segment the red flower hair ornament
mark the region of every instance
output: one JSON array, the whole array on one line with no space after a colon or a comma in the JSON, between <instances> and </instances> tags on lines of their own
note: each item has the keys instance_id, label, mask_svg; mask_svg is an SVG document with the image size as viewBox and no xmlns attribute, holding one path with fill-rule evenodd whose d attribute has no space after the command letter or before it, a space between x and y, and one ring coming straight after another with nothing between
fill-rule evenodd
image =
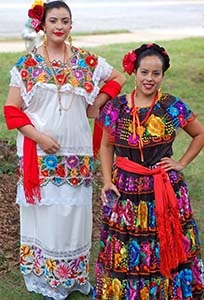
<instances>
[{"instance_id":1,"label":"red flower hair ornament","mask_svg":"<svg viewBox=\"0 0 204 300\"><path fill-rule=\"evenodd\" d=\"M157 54L163 57L163 71L165 72L170 66L170 60L168 54L164 48L158 45L153 43L154 44L144 44L142 45L138 48L134 50L132 50L126 54L125 55L122 61L122 64L124 72L126 72L130 75L133 73L136 66L136 60L139 59L139 58L141 54L149 49L151 49L153 54L154 53Z\"/></svg>"},{"instance_id":2,"label":"red flower hair ornament","mask_svg":"<svg viewBox=\"0 0 204 300\"><path fill-rule=\"evenodd\" d=\"M30 25L36 32L40 32L38 31L43 30L41 23L42 20L44 15L44 2L41 0L34 0L34 3L32 4L32 8L28 10L28 15L31 20L30 21Z\"/></svg>"},{"instance_id":3,"label":"red flower hair ornament","mask_svg":"<svg viewBox=\"0 0 204 300\"><path fill-rule=\"evenodd\" d=\"M134 50L133 50L129 52L124 56L122 63L124 72L127 72L130 76L133 72L135 67L135 62L137 58L137 56Z\"/></svg>"}]
</instances>

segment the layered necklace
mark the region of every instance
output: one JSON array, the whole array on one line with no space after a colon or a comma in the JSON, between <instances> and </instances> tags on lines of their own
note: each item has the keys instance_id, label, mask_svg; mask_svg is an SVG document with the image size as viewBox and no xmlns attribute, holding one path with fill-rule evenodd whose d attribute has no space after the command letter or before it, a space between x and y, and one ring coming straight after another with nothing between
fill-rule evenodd
<instances>
[{"instance_id":1,"label":"layered necklace","mask_svg":"<svg viewBox=\"0 0 204 300\"><path fill-rule=\"evenodd\" d=\"M138 142L140 153L142 163L144 161L144 157L142 149L143 147L143 142L142 137L145 130L145 128L143 125L145 124L149 117L153 109L153 108L159 97L159 95L158 91L157 91L151 104L148 110L146 115L142 121L140 121L138 113L139 109L139 107L136 107L135 104L135 97L136 89L134 89L131 94L131 105L132 107L131 114L133 117L132 123L133 129L133 140L135 140L138 136Z\"/></svg>"},{"instance_id":2,"label":"layered necklace","mask_svg":"<svg viewBox=\"0 0 204 300\"><path fill-rule=\"evenodd\" d=\"M59 107L59 112L61 116L63 110L64 111L68 111L70 108L73 102L73 98L75 97L72 97L71 101L67 107L64 106L63 107L61 93L62 95L61 89L63 84L65 84L67 79L67 75L65 71L65 66L66 64L68 68L67 73L70 72L68 71L72 72L72 67L69 61L69 57L67 47L65 43L64 47L64 51L63 66L62 74L57 76L55 73L51 63L50 60L49 56L46 42L44 42L43 45L43 52L46 64L53 78L57 88L58 99ZM74 92L74 90L72 90L72 95Z\"/></svg>"}]
</instances>

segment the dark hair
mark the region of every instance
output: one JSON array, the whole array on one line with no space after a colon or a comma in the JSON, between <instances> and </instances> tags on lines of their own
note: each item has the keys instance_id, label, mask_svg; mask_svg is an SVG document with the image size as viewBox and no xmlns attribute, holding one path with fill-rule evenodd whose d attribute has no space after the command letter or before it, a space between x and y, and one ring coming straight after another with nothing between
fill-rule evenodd
<instances>
[{"instance_id":1,"label":"dark hair","mask_svg":"<svg viewBox=\"0 0 204 300\"><path fill-rule=\"evenodd\" d=\"M49 3L44 3L44 15L41 21L43 23L45 23L45 19L48 11L55 8L64 8L68 11L70 15L71 21L72 23L72 15L71 10L67 4L63 1L59 1L59 0L57 1L53 1Z\"/></svg>"},{"instance_id":2,"label":"dark hair","mask_svg":"<svg viewBox=\"0 0 204 300\"><path fill-rule=\"evenodd\" d=\"M156 44L143 44L142 46L134 50L135 54L136 54L137 58L135 61L134 66L135 70L137 70L139 66L141 61L144 57L151 56L155 55L155 56L159 57L162 62L163 68L162 66L163 74L170 66L170 59L165 49Z\"/></svg>"}]
</instances>

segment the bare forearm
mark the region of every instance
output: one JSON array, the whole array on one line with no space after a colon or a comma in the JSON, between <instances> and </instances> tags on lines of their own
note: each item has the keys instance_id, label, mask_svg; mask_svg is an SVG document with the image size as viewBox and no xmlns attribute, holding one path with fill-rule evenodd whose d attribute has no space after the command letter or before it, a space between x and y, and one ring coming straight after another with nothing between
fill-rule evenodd
<instances>
[{"instance_id":1,"label":"bare forearm","mask_svg":"<svg viewBox=\"0 0 204 300\"><path fill-rule=\"evenodd\" d=\"M31 125L26 125L24 126L23 126L17 129L23 134L23 135L31 139L37 143L38 143L38 142L40 138L41 133L35 128Z\"/></svg>"},{"instance_id":2,"label":"bare forearm","mask_svg":"<svg viewBox=\"0 0 204 300\"><path fill-rule=\"evenodd\" d=\"M100 108L110 99L109 95L108 95L104 93L100 93L96 98L96 99L93 104L94 105L89 105L87 111L87 116L90 118L96 118L98 117L100 112Z\"/></svg>"},{"instance_id":3,"label":"bare forearm","mask_svg":"<svg viewBox=\"0 0 204 300\"><path fill-rule=\"evenodd\" d=\"M184 167L185 167L197 156L204 146L204 135L198 135L193 139L184 155L183 155L179 161L183 166Z\"/></svg>"},{"instance_id":4,"label":"bare forearm","mask_svg":"<svg viewBox=\"0 0 204 300\"><path fill-rule=\"evenodd\" d=\"M103 177L104 184L108 183L112 181L112 174L113 156L113 146L109 145L107 146L101 145L100 154L101 165Z\"/></svg>"}]
</instances>

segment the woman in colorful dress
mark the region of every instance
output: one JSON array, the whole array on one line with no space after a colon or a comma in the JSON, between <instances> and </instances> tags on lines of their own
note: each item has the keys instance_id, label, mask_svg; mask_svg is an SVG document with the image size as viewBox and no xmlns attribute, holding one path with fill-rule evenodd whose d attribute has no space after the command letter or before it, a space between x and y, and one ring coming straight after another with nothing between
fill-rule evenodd
<instances>
[{"instance_id":1,"label":"woman in colorful dress","mask_svg":"<svg viewBox=\"0 0 204 300\"><path fill-rule=\"evenodd\" d=\"M48 299L63 300L73 291L79 291L85 295L89 294L91 286L88 280L92 229L92 184L94 164L93 160L92 135L88 117L96 116L100 108L108 99L116 97L125 81L125 76L108 64L105 59L82 49L79 49L64 41L69 37L72 24L72 17L70 9L64 1L51 1L44 3L40 0L36 0L28 13L35 31L44 30L46 41L30 53L21 57L11 71L10 87L4 110L6 121L9 129L18 129L17 144L17 152L19 159L19 181L17 187L17 202L20 206L20 232L21 236L20 261L21 272L23 273L27 289L43 295Z\"/></svg>"},{"instance_id":2,"label":"woman in colorful dress","mask_svg":"<svg viewBox=\"0 0 204 300\"><path fill-rule=\"evenodd\" d=\"M204 146L204 129L190 108L178 97L159 91L165 72L170 66L169 57L164 48L156 44L144 44L138 48L129 52L124 56L123 63L124 71L133 76L136 86L131 93L117 97L111 101L107 102L100 115L99 121L103 126L103 135L100 154L104 183L101 196L103 203L103 218L100 237L100 247L96 269L96 290L94 299L111 300L156 300L179 300L202 299L202 292L204 281L204 271L201 259L197 225L193 217L188 190L182 171L198 154ZM180 159L176 161L173 157L172 145L180 128L184 130L192 139L189 146Z\"/></svg>"}]
</instances>

